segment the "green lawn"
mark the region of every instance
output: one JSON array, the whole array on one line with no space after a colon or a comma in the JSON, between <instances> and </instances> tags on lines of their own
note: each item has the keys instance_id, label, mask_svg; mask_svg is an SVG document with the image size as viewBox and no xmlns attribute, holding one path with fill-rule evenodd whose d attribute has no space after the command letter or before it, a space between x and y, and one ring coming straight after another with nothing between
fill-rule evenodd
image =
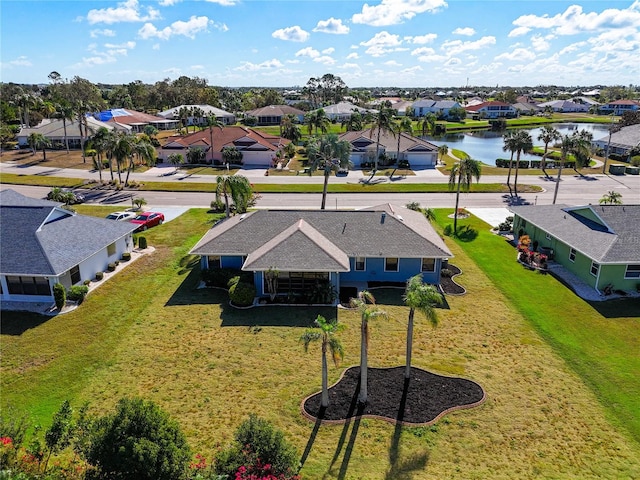
<instances>
[{"instance_id":1,"label":"green lawn","mask_svg":"<svg viewBox=\"0 0 640 480\"><path fill-rule=\"evenodd\" d=\"M640 474L640 445L620 426L625 422L637 440L638 382L638 348L637 320L608 306L599 310L581 301L551 277L520 270L512 248L488 232L488 225L472 221L479 234L473 242L447 241L463 274L457 280L469 290L465 296L447 298L449 308L439 310L440 326L433 330L417 315L413 365L446 375L459 375L478 381L487 393L487 402L478 408L451 413L431 427L397 428L385 422L367 419L342 426L315 426L300 414L301 399L318 390L320 383L319 348L305 352L297 339L316 315L335 316L347 327L340 335L347 351L341 368L329 367L330 382L336 381L343 368L359 362L359 319L356 313L332 309L266 307L239 311L228 306L225 292L198 288L198 261L187 253L215 219L200 208L145 233L155 252L133 262L91 294L80 308L62 316L45 319L31 315L2 312L1 407L13 404L31 413L36 421L45 423L66 397L76 406L88 399L93 412L102 412L123 395L141 395L157 402L180 422L194 450L210 457L217 444L228 442L238 424L252 411L274 422L306 457L301 474L304 479L558 478L563 479L639 478ZM400 290L374 291L392 319L371 323L370 365L376 367L403 365L407 309L401 305ZM583 370L580 365L602 371L597 376ZM548 315L549 331L537 326ZM437 210L438 222L445 225L444 211ZM106 209L85 211L102 217ZM621 392L611 392L615 380ZM607 397L615 394L616 406Z\"/></svg>"}]
</instances>

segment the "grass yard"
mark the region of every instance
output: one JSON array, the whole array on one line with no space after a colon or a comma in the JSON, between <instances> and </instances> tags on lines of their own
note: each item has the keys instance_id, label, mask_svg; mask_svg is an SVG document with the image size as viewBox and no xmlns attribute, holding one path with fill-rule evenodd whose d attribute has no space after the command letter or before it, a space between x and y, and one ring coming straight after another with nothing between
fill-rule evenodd
<instances>
[{"instance_id":1,"label":"grass yard","mask_svg":"<svg viewBox=\"0 0 640 480\"><path fill-rule=\"evenodd\" d=\"M418 315L414 343L414 365L442 374L463 376L481 383L489 399L480 407L449 414L432 427L398 428L378 420L354 421L344 426L315 427L299 413L302 399L320 388L320 351L316 344L306 354L297 339L316 315L336 316L335 309L267 307L240 311L227 306L225 292L198 289L197 259L187 253L214 220L205 210L192 210L181 217L145 233L156 252L141 258L93 292L79 309L51 319L2 312L2 407L10 403L29 411L38 422L47 422L63 400L69 397L75 406L88 399L94 412L103 412L124 395L141 395L158 403L180 422L194 450L210 457L217 444L228 441L239 423L252 411L274 422L297 447L303 459L302 478L385 479L474 479L551 478L567 479L638 478L640 474L640 446L620 425L638 413L637 400L625 397L638 392L638 378L627 373L638 371L637 319L601 312L576 298L551 277L538 275L507 288L503 279L528 278L530 272L511 269L514 256L498 237L491 236L485 224L472 224L481 231L472 243L447 242L464 274L456 279L470 291L466 296L447 298L450 308L440 310L440 327L431 330ZM374 291L392 319L371 323L370 365L377 367L403 365L407 309L401 305L400 290ZM347 352L341 369L329 367L330 383L337 381L342 368L359 363L359 318L356 313L340 310L338 319L348 327L340 334ZM574 335L573 344L588 364L593 344L600 351L589 361L604 375L582 381L579 367L567 361L562 340ZM611 374L624 390L615 409L597 383ZM547 317L561 327L548 332L534 324ZM584 324L588 341L578 347ZM538 309L541 295L548 295L549 301ZM437 211L440 224L446 212ZM637 427L629 428L637 440ZM608 358L614 346L618 355ZM555 332L567 331L556 339Z\"/></svg>"}]
</instances>

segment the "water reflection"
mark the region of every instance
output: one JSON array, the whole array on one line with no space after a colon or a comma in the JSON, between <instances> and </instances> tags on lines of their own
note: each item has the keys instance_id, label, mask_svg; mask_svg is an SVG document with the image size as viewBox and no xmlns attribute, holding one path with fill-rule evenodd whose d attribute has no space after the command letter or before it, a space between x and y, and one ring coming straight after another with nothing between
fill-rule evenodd
<instances>
[{"instance_id":1,"label":"water reflection","mask_svg":"<svg viewBox=\"0 0 640 480\"><path fill-rule=\"evenodd\" d=\"M432 143L438 145L447 144L450 149L456 149L464 151L473 158L489 165L494 165L497 158L509 159L510 153L503 150L504 143L503 138L504 131L500 132L487 130L462 133L453 133L437 137L429 136L421 137ZM568 135L584 129L592 133L594 140L604 137L608 135L608 125L604 124L569 123L552 124L563 135ZM542 129L541 127L523 129L531 134L534 146L544 147L544 144L537 139ZM521 154L521 160L538 160L542 157L533 155Z\"/></svg>"}]
</instances>

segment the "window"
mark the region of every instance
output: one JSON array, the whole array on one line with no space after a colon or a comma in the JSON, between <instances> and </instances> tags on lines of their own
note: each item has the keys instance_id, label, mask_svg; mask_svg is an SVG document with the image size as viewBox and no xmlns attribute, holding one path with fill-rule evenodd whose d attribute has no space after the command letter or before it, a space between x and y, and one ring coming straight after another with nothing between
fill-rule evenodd
<instances>
[{"instance_id":1,"label":"window","mask_svg":"<svg viewBox=\"0 0 640 480\"><path fill-rule=\"evenodd\" d=\"M640 278L640 264L631 264L626 266L625 279L627 279Z\"/></svg>"},{"instance_id":2,"label":"window","mask_svg":"<svg viewBox=\"0 0 640 480\"><path fill-rule=\"evenodd\" d=\"M600 265L598 263L594 262L592 262L590 271L593 276L597 276L598 274Z\"/></svg>"},{"instance_id":3,"label":"window","mask_svg":"<svg viewBox=\"0 0 640 480\"><path fill-rule=\"evenodd\" d=\"M552 240L552 238L550 234L548 233L546 233L545 236L546 239L550 241Z\"/></svg>"},{"instance_id":4,"label":"window","mask_svg":"<svg viewBox=\"0 0 640 480\"><path fill-rule=\"evenodd\" d=\"M44 277L31 277L7 276L6 278L9 294L26 295L40 295L47 296L51 295L48 280Z\"/></svg>"},{"instance_id":5,"label":"window","mask_svg":"<svg viewBox=\"0 0 640 480\"><path fill-rule=\"evenodd\" d=\"M208 256L207 259L208 268L221 268L221 260L220 256Z\"/></svg>"},{"instance_id":6,"label":"window","mask_svg":"<svg viewBox=\"0 0 640 480\"><path fill-rule=\"evenodd\" d=\"M386 258L385 259L385 271L392 272L396 272L398 271L399 263L399 259L396 257L388 257Z\"/></svg>"},{"instance_id":7,"label":"window","mask_svg":"<svg viewBox=\"0 0 640 480\"><path fill-rule=\"evenodd\" d=\"M111 256L115 254L116 252L116 244L115 242L107 246L107 252L108 256Z\"/></svg>"},{"instance_id":8,"label":"window","mask_svg":"<svg viewBox=\"0 0 640 480\"><path fill-rule=\"evenodd\" d=\"M422 264L421 271L424 272L434 272L435 270L435 259L433 258L422 258Z\"/></svg>"},{"instance_id":9,"label":"window","mask_svg":"<svg viewBox=\"0 0 640 480\"><path fill-rule=\"evenodd\" d=\"M576 253L575 249L571 248L570 250L569 259L572 262L574 262L576 257Z\"/></svg>"},{"instance_id":10,"label":"window","mask_svg":"<svg viewBox=\"0 0 640 480\"><path fill-rule=\"evenodd\" d=\"M366 264L365 257L355 257L355 270L358 271L364 271L366 268Z\"/></svg>"},{"instance_id":11,"label":"window","mask_svg":"<svg viewBox=\"0 0 640 480\"><path fill-rule=\"evenodd\" d=\"M70 271L71 279L71 284L74 285L80 282L81 281L81 277L79 267L79 265L75 265Z\"/></svg>"}]
</instances>

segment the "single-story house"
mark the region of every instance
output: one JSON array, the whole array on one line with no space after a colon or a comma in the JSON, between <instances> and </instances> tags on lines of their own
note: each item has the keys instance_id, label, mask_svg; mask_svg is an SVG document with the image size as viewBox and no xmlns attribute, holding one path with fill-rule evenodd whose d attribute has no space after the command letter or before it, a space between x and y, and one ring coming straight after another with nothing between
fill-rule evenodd
<instances>
[{"instance_id":1,"label":"single-story house","mask_svg":"<svg viewBox=\"0 0 640 480\"><path fill-rule=\"evenodd\" d=\"M215 116L217 121L225 125L232 125L236 123L236 119L235 115L213 106L205 104L200 105L182 105L168 109L158 113L158 116L168 119L182 121L180 117L180 111L185 108L191 112L187 119L187 125L207 125L207 117ZM203 113L199 116L194 116L194 112L198 111L197 109Z\"/></svg>"},{"instance_id":2,"label":"single-story house","mask_svg":"<svg viewBox=\"0 0 640 480\"><path fill-rule=\"evenodd\" d=\"M29 128L22 128L16 137L18 142L18 147L25 148L29 146L29 136L33 133L41 134L49 140L52 148L66 148L65 143L65 127L66 129L66 136L70 149L81 149L81 137L79 123L77 119L63 121L62 119L45 119L40 124L35 127ZM99 121L89 115L86 119L86 121L90 136L94 135L102 127L110 130L115 130L129 131L129 127L123 126L119 126Z\"/></svg>"},{"instance_id":3,"label":"single-story house","mask_svg":"<svg viewBox=\"0 0 640 480\"><path fill-rule=\"evenodd\" d=\"M519 114L524 115L533 115L544 110L535 104L531 103L518 102L513 104L513 108L517 110Z\"/></svg>"},{"instance_id":4,"label":"single-story house","mask_svg":"<svg viewBox=\"0 0 640 480\"><path fill-rule=\"evenodd\" d=\"M391 132L382 130L380 136L379 154L384 154L388 157L408 161L412 168L435 168L437 161L437 146L427 141L404 132L400 133L400 148L398 152L398 135L394 136ZM374 162L377 146L377 131L374 127L363 131L348 131L339 135L339 140L348 141L352 146L350 159L355 167L360 167L363 162Z\"/></svg>"},{"instance_id":5,"label":"single-story house","mask_svg":"<svg viewBox=\"0 0 640 480\"><path fill-rule=\"evenodd\" d=\"M617 100L603 105L599 107L599 112L603 114L608 114L621 115L627 111L636 111L640 109L640 101L625 99Z\"/></svg>"},{"instance_id":6,"label":"single-story house","mask_svg":"<svg viewBox=\"0 0 640 480\"><path fill-rule=\"evenodd\" d=\"M472 105L468 105L464 108L469 116L475 119L480 118L485 118L492 119L504 117L510 118L517 117L518 111L511 105L507 103L499 101L490 101Z\"/></svg>"},{"instance_id":7,"label":"single-story house","mask_svg":"<svg viewBox=\"0 0 640 480\"><path fill-rule=\"evenodd\" d=\"M532 242L537 242L538 250L553 250L553 260L560 264L598 292L602 292L609 285L616 289L626 291L635 291L640 284L640 205L597 205L578 206L556 205L539 205L535 206L515 206L510 208L514 215L513 231L518 235L528 234Z\"/></svg>"},{"instance_id":8,"label":"single-story house","mask_svg":"<svg viewBox=\"0 0 640 480\"><path fill-rule=\"evenodd\" d=\"M537 106L544 110L548 108L555 112L563 113L584 112L588 112L590 107L589 105L575 102L568 100L556 100L552 101L540 103Z\"/></svg>"},{"instance_id":9,"label":"single-story house","mask_svg":"<svg viewBox=\"0 0 640 480\"><path fill-rule=\"evenodd\" d=\"M157 130L169 130L178 128L180 123L178 120L165 118L145 113L123 108L118 108L107 110L94 114L95 118L103 122L129 126L134 133L140 133L144 131L144 127L148 125L154 126Z\"/></svg>"},{"instance_id":10,"label":"single-story house","mask_svg":"<svg viewBox=\"0 0 640 480\"><path fill-rule=\"evenodd\" d=\"M264 274L275 269L278 273L277 292L283 294L303 295L320 282L328 283L344 297L347 292L354 297L357 292L378 285L401 285L410 277L421 273L426 283L438 285L443 262L453 255L422 213L402 207L387 204L360 210L259 210L225 219L214 225L189 253L201 256L201 268L235 268L252 273L258 297L267 297L269 293Z\"/></svg>"},{"instance_id":11,"label":"single-story house","mask_svg":"<svg viewBox=\"0 0 640 480\"><path fill-rule=\"evenodd\" d=\"M26 197L12 190L2 190L0 194L0 226L2 241L0 245L0 300L10 302L53 302L52 286L61 282L66 288L95 278L97 272L106 271L109 263L120 260L124 252L129 252L133 249L132 233L138 226L128 222L119 222L76 214L62 208L60 203Z\"/></svg>"},{"instance_id":12,"label":"single-story house","mask_svg":"<svg viewBox=\"0 0 640 480\"><path fill-rule=\"evenodd\" d=\"M439 118L447 118L451 109L454 108L459 108L462 106L457 101L449 100L436 100L438 101L428 100L420 100L413 102L412 106L413 106L414 117L423 117L430 113L436 114Z\"/></svg>"},{"instance_id":13,"label":"single-story house","mask_svg":"<svg viewBox=\"0 0 640 480\"><path fill-rule=\"evenodd\" d=\"M186 161L189 148L197 147L205 149L207 163L216 163L220 165L223 161L222 152L224 147L234 147L242 153L242 165L249 167L262 167L267 168L271 167L278 151L291 142L281 137L267 134L261 131L242 126L228 126L224 127L212 127L183 136L175 136L169 137L164 145L158 149L158 161L166 161L172 153L181 153Z\"/></svg>"},{"instance_id":14,"label":"single-story house","mask_svg":"<svg viewBox=\"0 0 640 480\"><path fill-rule=\"evenodd\" d=\"M616 154L622 157L629 157L633 148L640 148L640 124L623 127L619 130L612 133L610 139L608 133L607 135L592 142L595 147L603 149L606 153L608 147L609 154Z\"/></svg>"},{"instance_id":15,"label":"single-story house","mask_svg":"<svg viewBox=\"0 0 640 480\"><path fill-rule=\"evenodd\" d=\"M249 117L255 117L257 120L257 125L261 126L272 125L280 125L284 116L293 115L298 123L303 123L305 112L289 105L270 105L245 112L245 115Z\"/></svg>"},{"instance_id":16,"label":"single-story house","mask_svg":"<svg viewBox=\"0 0 640 480\"><path fill-rule=\"evenodd\" d=\"M360 107L350 102L344 101L339 102L339 103L323 107L322 107L328 119L339 123L345 121L349 120L353 112L359 112L362 116L369 112L376 114L377 110Z\"/></svg>"}]
</instances>

